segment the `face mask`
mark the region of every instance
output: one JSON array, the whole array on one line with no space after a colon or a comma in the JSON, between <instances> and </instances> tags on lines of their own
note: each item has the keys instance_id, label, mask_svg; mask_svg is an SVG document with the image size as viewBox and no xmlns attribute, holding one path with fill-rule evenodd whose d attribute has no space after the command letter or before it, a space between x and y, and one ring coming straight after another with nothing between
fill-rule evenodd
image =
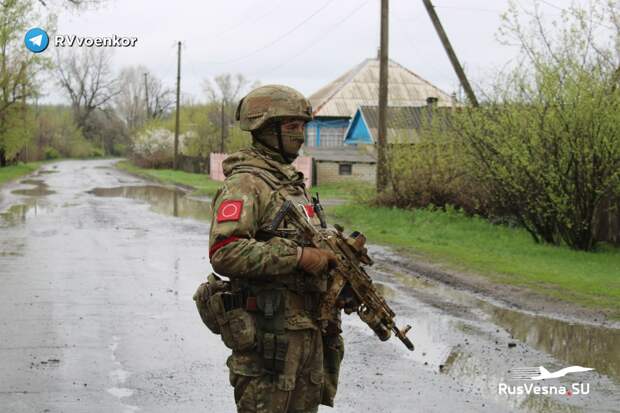
<instances>
[{"instance_id":1,"label":"face mask","mask_svg":"<svg viewBox=\"0 0 620 413\"><path fill-rule=\"evenodd\" d=\"M293 134L289 133L285 134L283 132L282 138L284 150L287 155L296 157L298 154L300 149L304 142L304 133L298 134Z\"/></svg>"},{"instance_id":2,"label":"face mask","mask_svg":"<svg viewBox=\"0 0 620 413\"><path fill-rule=\"evenodd\" d=\"M282 139L283 149L288 160L292 162L298 155L300 149L304 142L304 135L303 128L296 128L297 130L286 128L282 128ZM259 131L255 134L255 138L272 150L280 153L276 126L271 127L267 127Z\"/></svg>"}]
</instances>

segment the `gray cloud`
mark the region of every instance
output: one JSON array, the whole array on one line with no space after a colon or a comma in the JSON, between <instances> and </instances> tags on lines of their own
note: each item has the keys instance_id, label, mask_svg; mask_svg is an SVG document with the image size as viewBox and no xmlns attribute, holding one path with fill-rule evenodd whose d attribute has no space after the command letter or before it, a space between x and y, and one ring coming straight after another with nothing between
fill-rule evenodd
<instances>
[{"instance_id":1,"label":"gray cloud","mask_svg":"<svg viewBox=\"0 0 620 413\"><path fill-rule=\"evenodd\" d=\"M297 88L306 94L310 94L365 59L376 55L379 41L379 0L322 0L318 1L284 0L250 0L220 1L178 0L174 2L155 2L151 0L111 1L101 8L80 13L66 13L59 16L57 33L96 36L116 34L139 37L137 47L130 49L114 49L114 62L117 71L126 66L141 64L147 66L170 86L174 86L176 70L176 41L183 41L182 91L198 99L205 99L201 87L202 79L226 72L243 74L251 80L259 80L263 83L283 83ZM437 10L460 58L474 82L481 80L492 68L501 66L514 57L516 49L500 45L494 38L500 23L500 12L507 9L508 0L436 0ZM458 89L457 80L421 2L409 0L391 0L390 57L448 92ZM47 100L58 101L58 92L51 92ZM522 0L523 5L531 5L531 0ZM544 12L557 13L556 9L550 8ZM569 3L564 0L555 0L556 4Z\"/></svg>"}]
</instances>

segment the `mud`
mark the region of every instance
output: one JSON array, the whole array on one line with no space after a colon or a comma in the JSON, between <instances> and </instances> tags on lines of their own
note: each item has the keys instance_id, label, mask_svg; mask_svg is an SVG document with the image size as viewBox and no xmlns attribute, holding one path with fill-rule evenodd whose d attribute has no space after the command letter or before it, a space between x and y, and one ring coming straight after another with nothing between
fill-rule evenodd
<instances>
[{"instance_id":1,"label":"mud","mask_svg":"<svg viewBox=\"0 0 620 413\"><path fill-rule=\"evenodd\" d=\"M24 189L17 189L12 191L13 194L20 195L26 195L28 196L39 197L52 194L55 192L48 189L48 185L43 181L38 179L28 179L20 181L21 184L32 185L35 187L34 188Z\"/></svg>"},{"instance_id":2,"label":"mud","mask_svg":"<svg viewBox=\"0 0 620 413\"><path fill-rule=\"evenodd\" d=\"M422 256L400 255L390 250L379 248L378 253L382 262L391 264L406 272L418 275L430 280L434 280L458 290L464 290L484 299L520 310L537 314L542 314L557 319L575 323L603 326L615 329L620 329L620 321L610 317L607 312L583 307L545 295L539 294L533 289L506 284L497 283L476 274L458 271L427 261Z\"/></svg>"},{"instance_id":3,"label":"mud","mask_svg":"<svg viewBox=\"0 0 620 413\"><path fill-rule=\"evenodd\" d=\"M122 197L142 201L147 203L151 206L151 210L158 213L169 215L176 217L189 218L205 221L210 221L211 214L210 205L208 202L201 201L187 197L185 190L174 187L168 187L153 185L146 185L142 186L125 186L110 188L96 188L88 192L101 197Z\"/></svg>"},{"instance_id":4,"label":"mud","mask_svg":"<svg viewBox=\"0 0 620 413\"><path fill-rule=\"evenodd\" d=\"M114 160L93 161L63 161L45 168L59 172L37 176L50 192L35 196L12 192L31 187L28 183L15 183L0 189L0 279L3 285L0 291L0 360L0 411L101 412L235 411L225 361L228 351L201 323L190 296L210 270L208 258L209 203L194 199L173 188L156 186L111 168ZM618 330L549 317L514 308L497 299L431 278L406 264L407 260L383 248L373 247L369 250L378 263L369 271L397 315L398 325L411 324L416 351L411 353L396 339L381 343L355 315L345 317L343 325L346 349L335 409L322 407L319 412L514 412L620 412ZM590 384L588 395L504 395L497 392L500 383L520 384L511 377L514 368L545 366L550 372L575 364L596 369L531 384L542 385Z\"/></svg>"}]
</instances>

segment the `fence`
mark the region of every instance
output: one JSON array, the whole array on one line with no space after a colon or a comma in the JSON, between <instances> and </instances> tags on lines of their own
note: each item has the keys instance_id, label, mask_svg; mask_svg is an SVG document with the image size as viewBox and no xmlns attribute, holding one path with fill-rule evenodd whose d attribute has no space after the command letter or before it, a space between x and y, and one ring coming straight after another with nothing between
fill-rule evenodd
<instances>
[{"instance_id":1,"label":"fence","mask_svg":"<svg viewBox=\"0 0 620 413\"><path fill-rule=\"evenodd\" d=\"M620 200L613 201L611 200L606 200L601 206L601 212L598 217L597 238L598 241L603 241L616 244L620 244Z\"/></svg>"},{"instance_id":2,"label":"fence","mask_svg":"<svg viewBox=\"0 0 620 413\"><path fill-rule=\"evenodd\" d=\"M209 161L210 170L209 171L210 178L217 181L223 181L225 177L223 172L222 163L228 156L228 154L222 153L211 153ZM293 164L296 168L298 170L304 174L306 187L310 188L311 184L312 170L312 157L301 156L296 158Z\"/></svg>"},{"instance_id":3,"label":"fence","mask_svg":"<svg viewBox=\"0 0 620 413\"><path fill-rule=\"evenodd\" d=\"M186 172L197 173L207 173L209 170L209 159L207 158L186 156L186 155L179 154L178 159L178 169L182 170Z\"/></svg>"}]
</instances>

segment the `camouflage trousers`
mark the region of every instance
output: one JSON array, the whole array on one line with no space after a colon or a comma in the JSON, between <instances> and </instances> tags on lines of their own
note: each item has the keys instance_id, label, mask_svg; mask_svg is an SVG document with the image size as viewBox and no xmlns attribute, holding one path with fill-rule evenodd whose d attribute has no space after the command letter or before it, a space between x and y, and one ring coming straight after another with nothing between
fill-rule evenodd
<instances>
[{"instance_id":1,"label":"camouflage trousers","mask_svg":"<svg viewBox=\"0 0 620 413\"><path fill-rule=\"evenodd\" d=\"M284 370L281 374L273 375L261 372L251 366L258 360L259 355L251 352L233 354L232 359L228 363L230 370L230 383L234 388L234 395L238 413L308 413L317 412L319 403L332 405L337 385L337 370L334 378L334 369L324 365L328 358L329 350L324 354L324 339L319 330L287 330L289 344L284 366ZM338 365L342 358L338 356Z\"/></svg>"}]
</instances>

